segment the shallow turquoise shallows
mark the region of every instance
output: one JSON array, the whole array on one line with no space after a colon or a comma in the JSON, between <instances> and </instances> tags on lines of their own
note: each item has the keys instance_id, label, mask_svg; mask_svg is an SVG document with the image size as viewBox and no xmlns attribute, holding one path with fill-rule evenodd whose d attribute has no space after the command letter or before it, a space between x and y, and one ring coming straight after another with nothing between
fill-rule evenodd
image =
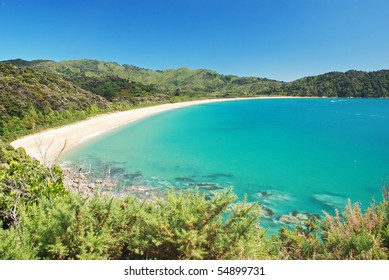
<instances>
[{"instance_id":1,"label":"shallow turquoise shallows","mask_svg":"<svg viewBox=\"0 0 389 280\"><path fill-rule=\"evenodd\" d=\"M119 190L150 191L149 187L164 188L170 186L187 189L197 187L207 195L211 195L211 191L234 186L234 192L242 198L246 193L249 201L258 201L268 208L267 217L263 219L262 224L276 228L282 215L290 213L308 213L321 215L323 210L333 214L335 208L343 209L348 197L353 202L360 202L364 208L373 200L381 200L381 185L389 176L389 99L308 99L260 99L213 103L189 107L166 112L138 121L81 146L64 155L63 161L91 164L96 176L107 176L108 169L111 180L119 181Z\"/></svg>"}]
</instances>

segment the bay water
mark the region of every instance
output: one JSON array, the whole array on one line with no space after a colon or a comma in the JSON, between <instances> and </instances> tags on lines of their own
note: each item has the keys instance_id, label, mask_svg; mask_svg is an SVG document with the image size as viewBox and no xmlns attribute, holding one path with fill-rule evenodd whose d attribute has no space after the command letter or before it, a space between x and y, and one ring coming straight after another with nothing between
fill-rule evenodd
<instances>
[{"instance_id":1,"label":"bay water","mask_svg":"<svg viewBox=\"0 0 389 280\"><path fill-rule=\"evenodd\" d=\"M197 189L207 195L231 187L241 200L246 194L248 202L259 201L267 210L267 216L261 220L261 224L274 230L284 224L278 220L282 215L295 213L323 214L323 210L333 214L336 208L342 210L349 199L366 207L374 200L380 201L382 183L389 178L389 99L354 99L304 98L286 99L255 99L204 104L169 111L129 124L71 150L61 157L64 164L71 162L91 166L93 177L108 177L115 182L115 193L130 191L152 195L172 186L178 189Z\"/></svg>"}]
</instances>

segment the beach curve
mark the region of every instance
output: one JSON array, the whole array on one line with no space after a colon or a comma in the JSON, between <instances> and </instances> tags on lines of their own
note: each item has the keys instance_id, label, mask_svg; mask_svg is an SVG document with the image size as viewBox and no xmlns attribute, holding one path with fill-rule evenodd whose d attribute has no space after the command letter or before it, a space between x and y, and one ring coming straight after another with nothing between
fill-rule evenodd
<instances>
[{"instance_id":1,"label":"beach curve","mask_svg":"<svg viewBox=\"0 0 389 280\"><path fill-rule=\"evenodd\" d=\"M138 120L147 117L166 111L190 106L216 102L232 101L237 100L263 98L286 98L284 97L255 97L251 98L233 98L211 99L165 104L135 109L107 114L99 115L86 120L56 128L43 131L35 134L31 134L11 142L11 145L15 148L23 147L28 155L44 164L49 166L58 163L59 156L63 153L83 143L99 136L119 127Z\"/></svg>"}]
</instances>

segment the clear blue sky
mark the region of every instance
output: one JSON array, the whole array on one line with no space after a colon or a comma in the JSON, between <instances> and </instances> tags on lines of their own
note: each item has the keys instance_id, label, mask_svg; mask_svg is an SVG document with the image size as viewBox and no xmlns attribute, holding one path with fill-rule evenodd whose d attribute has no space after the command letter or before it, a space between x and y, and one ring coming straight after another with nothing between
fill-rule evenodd
<instances>
[{"instance_id":1,"label":"clear blue sky","mask_svg":"<svg viewBox=\"0 0 389 280\"><path fill-rule=\"evenodd\" d=\"M331 71L345 71L351 69L370 71L389 68L389 0L179 0L0 0L0 60L16 58L31 59L49 59L57 61L72 59L93 58L157 70L185 67L192 69L204 68L215 70L223 74L235 74L241 76L256 76L288 81L305 76L319 74Z\"/></svg>"}]
</instances>

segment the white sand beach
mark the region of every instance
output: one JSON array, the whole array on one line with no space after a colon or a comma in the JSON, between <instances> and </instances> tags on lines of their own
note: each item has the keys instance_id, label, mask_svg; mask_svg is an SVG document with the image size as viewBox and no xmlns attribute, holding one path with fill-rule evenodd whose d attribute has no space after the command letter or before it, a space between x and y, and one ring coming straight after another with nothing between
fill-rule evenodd
<instances>
[{"instance_id":1,"label":"white sand beach","mask_svg":"<svg viewBox=\"0 0 389 280\"><path fill-rule=\"evenodd\" d=\"M55 129L51 129L24 137L14 141L10 144L15 148L22 147L26 150L27 154L47 165L51 165L57 163L59 157L62 153L71 149L78 145L114 129L129 123L165 111L195 105L214 102L218 102L247 99L245 98L227 98L225 99L213 99L166 104L120 112L102 115L97 116L89 119ZM257 97L260 98L278 98L276 97Z\"/></svg>"}]
</instances>

